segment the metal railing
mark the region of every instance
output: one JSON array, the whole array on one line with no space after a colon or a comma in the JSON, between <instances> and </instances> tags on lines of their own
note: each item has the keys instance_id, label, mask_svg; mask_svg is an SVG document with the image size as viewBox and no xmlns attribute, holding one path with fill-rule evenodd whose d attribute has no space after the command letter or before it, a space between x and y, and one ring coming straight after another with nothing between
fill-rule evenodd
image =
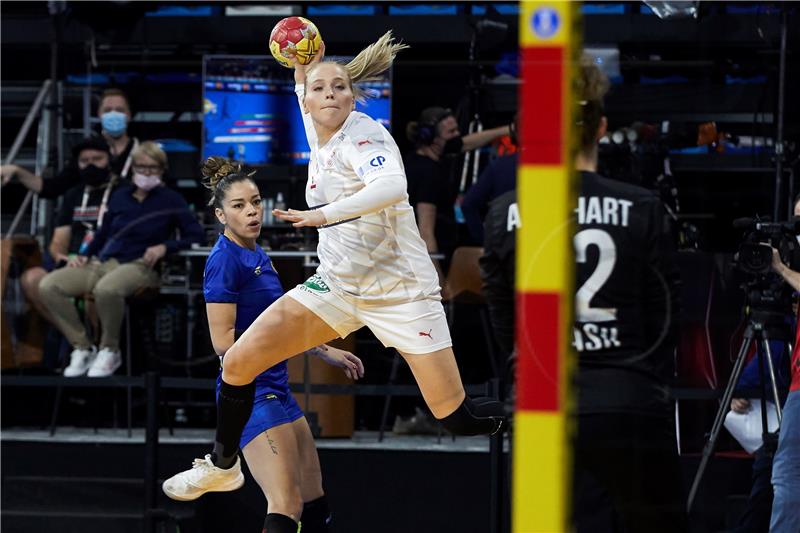
<instances>
[{"instance_id":1,"label":"metal railing","mask_svg":"<svg viewBox=\"0 0 800 533\"><path fill-rule=\"evenodd\" d=\"M2 164L9 164L13 163L37 116L41 111L46 99L51 93L51 80L44 81L7 155ZM50 122L46 115L53 111L46 110L40 120L37 141L36 174L41 175L46 159ZM35 195L34 191L29 191L14 217L5 237L7 238L15 233L23 215L30 205ZM31 218L31 233L35 233L36 225L36 217L34 212Z\"/></svg>"}]
</instances>

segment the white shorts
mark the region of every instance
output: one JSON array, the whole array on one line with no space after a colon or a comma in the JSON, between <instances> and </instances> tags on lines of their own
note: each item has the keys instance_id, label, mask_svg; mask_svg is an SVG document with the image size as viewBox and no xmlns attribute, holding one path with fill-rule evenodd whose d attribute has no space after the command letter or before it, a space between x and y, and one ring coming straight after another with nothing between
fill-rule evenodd
<instances>
[{"instance_id":1,"label":"white shorts","mask_svg":"<svg viewBox=\"0 0 800 533\"><path fill-rule=\"evenodd\" d=\"M292 289L286 293L321 318L343 338L366 325L384 346L394 348L401 352L411 354L426 354L452 346L448 325L442 304L438 300L428 299L395 304L365 304L353 298L348 298L333 292L319 276L314 275L303 284Z\"/></svg>"}]
</instances>

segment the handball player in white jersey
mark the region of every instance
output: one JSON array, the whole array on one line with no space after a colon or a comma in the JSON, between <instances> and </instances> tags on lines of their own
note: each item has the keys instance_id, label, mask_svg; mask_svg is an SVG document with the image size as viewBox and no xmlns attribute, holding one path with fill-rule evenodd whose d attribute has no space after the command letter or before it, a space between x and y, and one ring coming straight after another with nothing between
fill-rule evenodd
<instances>
[{"instance_id":1,"label":"handball player in white jersey","mask_svg":"<svg viewBox=\"0 0 800 533\"><path fill-rule=\"evenodd\" d=\"M185 483L187 496L229 489L228 479L237 477L240 465L237 457L240 434L252 410L254 378L268 368L292 356L367 326L385 346L397 349L409 365L431 412L451 432L462 435L494 434L502 428L505 421L502 403L486 398L472 400L466 396L458 369L440 296L438 277L419 232L408 200L406 179L398 146L383 125L355 109L356 100L365 96L357 82L372 79L390 67L397 52L407 46L394 42L389 31L345 65L321 60L325 45L313 63L295 66L296 88L311 151L306 196L309 210L273 211L277 217L298 227L319 227L318 253L320 265L315 275L277 300L257 318L224 355L216 438L212 460L214 467L200 472L186 471L169 480L173 493Z\"/></svg>"}]
</instances>

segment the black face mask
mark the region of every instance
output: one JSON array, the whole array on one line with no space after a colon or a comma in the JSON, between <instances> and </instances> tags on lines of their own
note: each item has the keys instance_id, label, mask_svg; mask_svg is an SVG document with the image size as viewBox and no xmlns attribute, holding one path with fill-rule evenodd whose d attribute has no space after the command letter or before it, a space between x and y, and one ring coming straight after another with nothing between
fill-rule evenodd
<instances>
[{"instance_id":1,"label":"black face mask","mask_svg":"<svg viewBox=\"0 0 800 533\"><path fill-rule=\"evenodd\" d=\"M449 139L445 143L443 149L443 154L452 156L460 154L462 150L463 146L463 140L461 136L460 136Z\"/></svg>"},{"instance_id":2,"label":"black face mask","mask_svg":"<svg viewBox=\"0 0 800 533\"><path fill-rule=\"evenodd\" d=\"M85 168L80 170L79 173L82 180L85 184L93 187L101 185L107 182L110 174L110 169L107 167L101 168L91 164Z\"/></svg>"}]
</instances>

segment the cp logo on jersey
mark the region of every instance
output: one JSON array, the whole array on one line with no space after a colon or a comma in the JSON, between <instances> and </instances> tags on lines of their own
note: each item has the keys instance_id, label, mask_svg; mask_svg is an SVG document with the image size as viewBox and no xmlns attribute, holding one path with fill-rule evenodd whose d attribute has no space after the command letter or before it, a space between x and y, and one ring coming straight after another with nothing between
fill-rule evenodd
<instances>
[{"instance_id":1,"label":"cp logo on jersey","mask_svg":"<svg viewBox=\"0 0 800 533\"><path fill-rule=\"evenodd\" d=\"M377 156L371 160L369 164L373 167L377 167L382 166L382 165L385 161L385 157L381 156Z\"/></svg>"}]
</instances>

